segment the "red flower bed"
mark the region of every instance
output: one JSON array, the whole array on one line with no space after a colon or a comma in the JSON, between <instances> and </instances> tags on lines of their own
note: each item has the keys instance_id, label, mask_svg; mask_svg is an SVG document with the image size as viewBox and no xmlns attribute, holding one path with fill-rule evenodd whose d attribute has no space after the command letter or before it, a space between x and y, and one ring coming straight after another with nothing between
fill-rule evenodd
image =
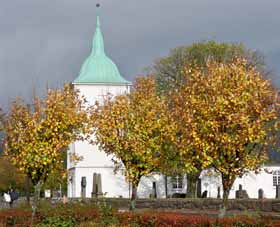
<instances>
[{"instance_id":1,"label":"red flower bed","mask_svg":"<svg viewBox=\"0 0 280 227\"><path fill-rule=\"evenodd\" d=\"M178 213L159 212L141 213L131 213L127 212L123 213L113 212L106 212L93 207L85 206L62 206L51 209L47 209L39 213L34 221L36 223L40 223L50 217L59 217L61 221L73 220L73 227L80 223L93 221L105 223L111 223L110 220L117 221L117 226L127 227L131 226L152 227L280 227L280 220L274 220L268 217L252 218L254 217L237 217L220 219L203 216L190 216ZM6 211L0 211L0 226L11 227L29 227L31 224L31 212L26 212L18 210L8 210Z\"/></svg>"},{"instance_id":2,"label":"red flower bed","mask_svg":"<svg viewBox=\"0 0 280 227\"><path fill-rule=\"evenodd\" d=\"M136 223L142 227L280 227L280 222L278 219L277 221L267 217L261 218L238 217L230 218L225 218L221 219L205 217L201 216L189 216L181 214L171 213L167 213L161 212L163 213L145 214L134 214L128 213L118 214L121 226L128 226L132 223Z\"/></svg>"},{"instance_id":3,"label":"red flower bed","mask_svg":"<svg viewBox=\"0 0 280 227\"><path fill-rule=\"evenodd\" d=\"M31 224L31 218L32 216L30 212L26 212L17 210L8 210L6 211L0 211L0 226L11 227L9 226L20 227L29 227Z\"/></svg>"}]
</instances>

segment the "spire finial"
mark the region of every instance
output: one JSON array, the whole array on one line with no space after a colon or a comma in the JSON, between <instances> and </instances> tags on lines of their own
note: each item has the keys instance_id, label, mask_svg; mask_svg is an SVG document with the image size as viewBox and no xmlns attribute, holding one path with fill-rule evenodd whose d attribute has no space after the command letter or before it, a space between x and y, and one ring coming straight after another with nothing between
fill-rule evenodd
<instances>
[{"instance_id":1,"label":"spire finial","mask_svg":"<svg viewBox=\"0 0 280 227\"><path fill-rule=\"evenodd\" d=\"M103 55L105 54L104 49L104 45L103 36L101 30L99 16L99 12L97 11L96 28L96 29L93 40L93 47L92 54L95 55ZM96 6L98 9L100 6L99 2Z\"/></svg>"},{"instance_id":2,"label":"spire finial","mask_svg":"<svg viewBox=\"0 0 280 227\"><path fill-rule=\"evenodd\" d=\"M100 27L99 14L99 10L98 9L100 8L100 4L98 3L96 4L97 12L97 27Z\"/></svg>"}]
</instances>

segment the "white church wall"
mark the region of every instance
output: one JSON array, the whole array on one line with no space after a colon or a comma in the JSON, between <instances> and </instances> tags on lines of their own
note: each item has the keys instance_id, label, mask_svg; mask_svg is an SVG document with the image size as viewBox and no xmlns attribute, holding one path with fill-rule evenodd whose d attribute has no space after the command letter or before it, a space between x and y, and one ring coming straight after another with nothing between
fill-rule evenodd
<instances>
[{"instance_id":1,"label":"white church wall","mask_svg":"<svg viewBox=\"0 0 280 227\"><path fill-rule=\"evenodd\" d=\"M113 96L127 93L129 92L130 86L126 85L100 84L76 84L74 85L75 89L79 90L81 95L85 96L86 100L88 101L89 105L93 105L97 100L99 103L103 103L104 97L108 95L109 94L113 95Z\"/></svg>"},{"instance_id":2,"label":"white church wall","mask_svg":"<svg viewBox=\"0 0 280 227\"><path fill-rule=\"evenodd\" d=\"M115 174L113 167L91 168L83 167L85 168L77 167L79 168L75 168L75 187L76 193L75 191L74 197L81 197L81 185L82 177L86 177L86 195L87 199L92 197L93 185L93 174L96 173L100 174L101 176L102 193L107 197L121 197L128 198L129 196L129 185L127 184L123 175L119 173Z\"/></svg>"},{"instance_id":3,"label":"white church wall","mask_svg":"<svg viewBox=\"0 0 280 227\"><path fill-rule=\"evenodd\" d=\"M68 153L68 162L67 166L70 171L72 175L72 182L69 182L68 187L68 197L81 197L81 183L82 177L86 177L87 181L86 192L86 197L91 197L93 180L93 173L100 173L102 178L102 182L103 192L107 192L106 196L111 197L129 197L129 187L125 180L124 176L120 174L115 175L113 171L114 167L112 160L111 162L113 156L106 155L106 153L99 150L98 146L94 146L90 144L86 141L76 141L75 143L71 144ZM114 95L124 94L129 92L129 86L125 85L121 85L84 84L75 84L75 89L78 89L80 91L80 95L84 96L88 102L88 105L93 105L97 101L103 104L104 97L109 94ZM70 157L73 152L82 159L76 163L71 162Z\"/></svg>"},{"instance_id":4,"label":"white church wall","mask_svg":"<svg viewBox=\"0 0 280 227\"><path fill-rule=\"evenodd\" d=\"M280 171L280 166L268 166L263 168L258 175L252 171L248 173L241 177L237 177L230 191L229 198L235 198L235 192L239 189L239 185L242 185L242 189L247 191L249 198L258 198L258 190L263 188L265 198L275 198L276 192L276 188L273 184L273 176L272 171ZM206 190L208 191L208 197L217 198L217 193L218 191L217 189L220 185L221 191L221 197L222 195L222 183L220 175L212 171L207 170L202 172L201 177L202 188L202 192ZM280 177L279 182L280 184Z\"/></svg>"},{"instance_id":5,"label":"white church wall","mask_svg":"<svg viewBox=\"0 0 280 227\"><path fill-rule=\"evenodd\" d=\"M81 185L82 177L86 177L86 197L91 199L93 188L93 174L96 173L101 174L102 190L105 197L115 197L130 198L131 194L131 185L128 184L125 179L124 172L120 170L115 174L113 167L103 168L81 168L77 167L71 174L76 174L72 176L72 182L69 182L68 189L68 197L81 198ZM153 182L156 182L157 198L165 198L165 183L164 176L156 174L148 177L142 177L138 187L138 198L149 198L152 193L152 188Z\"/></svg>"},{"instance_id":6,"label":"white church wall","mask_svg":"<svg viewBox=\"0 0 280 227\"><path fill-rule=\"evenodd\" d=\"M112 167L114 163L110 160L114 157L111 155L107 155L106 153L99 150L98 146L90 144L86 141L76 141L74 145L75 147L75 153L79 156L81 157L81 161L77 162L78 163L74 166L77 167L95 167L93 168L100 167Z\"/></svg>"}]
</instances>

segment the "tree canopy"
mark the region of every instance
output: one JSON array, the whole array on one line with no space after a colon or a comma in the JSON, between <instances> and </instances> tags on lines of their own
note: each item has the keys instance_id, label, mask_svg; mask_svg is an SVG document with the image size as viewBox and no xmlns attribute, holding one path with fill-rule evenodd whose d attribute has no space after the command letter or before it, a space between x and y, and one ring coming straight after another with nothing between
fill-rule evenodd
<instances>
[{"instance_id":1,"label":"tree canopy","mask_svg":"<svg viewBox=\"0 0 280 227\"><path fill-rule=\"evenodd\" d=\"M218 42L211 40L212 41L198 42L193 44L189 46L183 46L177 47L171 50L168 56L160 58L156 61L152 67L152 71L151 73L155 76L158 92L162 93L167 92L171 89L175 88L185 83L185 74L184 70L186 65L198 67L202 69L206 67L208 61L215 61L221 63L230 63L237 57L246 59L246 63L248 67L255 67L258 71L263 73L267 73L266 69L263 55L256 51L251 50L247 48L242 44Z\"/></svg>"},{"instance_id":2,"label":"tree canopy","mask_svg":"<svg viewBox=\"0 0 280 227\"><path fill-rule=\"evenodd\" d=\"M268 145L273 139L273 131L278 130L277 115L275 101L276 93L269 81L263 78L262 74L253 67L248 67L246 59L238 59L230 63L225 63L209 62L204 70L190 66L185 68L185 85L173 92L171 113L177 126L177 138L175 141L179 154L185 157L186 165L190 165L194 168L201 165L203 169L213 167L221 174L224 192L224 198L226 202L229 191L236 177L241 176L245 173L251 170L258 170L268 158Z\"/></svg>"},{"instance_id":3,"label":"tree canopy","mask_svg":"<svg viewBox=\"0 0 280 227\"><path fill-rule=\"evenodd\" d=\"M212 40L208 41L198 42L188 46L180 46L170 50L168 56L160 58L153 64L151 72L156 80L157 91L160 96L169 95L169 92L182 86L189 80L187 79L185 70L187 65L190 68L198 68L201 70L206 70L208 61L214 61L220 63L229 64L233 62L237 57L246 59L246 67L250 68L255 67L255 69L263 75L268 73L265 66L264 57L258 52L247 48L241 43L232 43L218 42ZM177 157L174 147L170 147L167 157L171 158L165 160L166 166L171 166L165 169L169 171L165 174L185 173L187 169L184 166L184 162L181 158ZM205 160L199 160L198 158L193 169L198 171L196 172L188 173L187 179L188 177L187 197L194 197L199 196L196 190L197 182L204 164L203 164ZM169 99L167 100L170 102L173 100ZM168 104L172 106L172 103Z\"/></svg>"},{"instance_id":4,"label":"tree canopy","mask_svg":"<svg viewBox=\"0 0 280 227\"><path fill-rule=\"evenodd\" d=\"M32 106L25 104L21 99L17 99L11 106L10 111L5 118L3 124L5 153L11 162L23 173L29 176L35 186L36 193L39 195L41 187L48 177L54 170L57 171L64 168L63 161L63 151L73 142L78 139L83 139L82 136L87 134L87 127L88 113L85 104L85 99L79 96L78 92L72 89L70 85L66 84L62 90L49 90L46 99L41 99L35 97ZM33 197L37 200L37 195Z\"/></svg>"}]
</instances>

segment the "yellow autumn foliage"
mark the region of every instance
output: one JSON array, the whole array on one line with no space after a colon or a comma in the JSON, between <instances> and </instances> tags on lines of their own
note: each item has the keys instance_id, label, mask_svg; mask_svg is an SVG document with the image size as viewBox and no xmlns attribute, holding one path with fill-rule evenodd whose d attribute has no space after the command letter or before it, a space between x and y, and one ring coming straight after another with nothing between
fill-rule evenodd
<instances>
[{"instance_id":1,"label":"yellow autumn foliage","mask_svg":"<svg viewBox=\"0 0 280 227\"><path fill-rule=\"evenodd\" d=\"M95 109L92 113L92 125L95 130L95 141L92 142L99 145L101 149L109 155L114 155L117 161L121 163L125 168L125 175L128 181L133 183L137 187L139 181L142 176L147 176L158 169L160 165L161 154L160 152L164 143L165 143L167 134L170 129L168 125L168 119L166 114L165 101L157 96L156 92L154 79L147 77L143 77L137 79L131 93L112 97L107 97L102 104L96 104Z\"/></svg>"},{"instance_id":2,"label":"yellow autumn foliage","mask_svg":"<svg viewBox=\"0 0 280 227\"><path fill-rule=\"evenodd\" d=\"M187 165L192 167L194 171L210 167L214 167L221 175L223 179L224 196L228 196L228 192L237 176L242 176L246 171L259 169L268 158L267 154L268 144L271 144L273 136L272 132L279 129L274 127L277 115L275 100L275 91L268 80L264 79L262 75L256 70L248 66L245 60L241 59L237 59L231 63L224 63L208 62L206 69L202 70L194 67L186 67L185 71L186 83L171 93L172 105L172 109L171 114L176 124L177 137L174 142L180 155L183 157Z\"/></svg>"},{"instance_id":3,"label":"yellow autumn foliage","mask_svg":"<svg viewBox=\"0 0 280 227\"><path fill-rule=\"evenodd\" d=\"M53 171L64 170L63 159L63 151L73 142L78 139L83 139L81 135L86 135L88 130L87 126L88 116L84 98L80 98L78 92L72 89L70 85L66 84L62 90L49 90L46 99L41 99L35 97L31 106L24 103L21 99L17 99L11 106L8 115L4 118L3 129L5 134L4 143L4 149L6 154L13 164L23 173L27 174L32 180L35 185L39 182L44 182Z\"/></svg>"}]
</instances>

